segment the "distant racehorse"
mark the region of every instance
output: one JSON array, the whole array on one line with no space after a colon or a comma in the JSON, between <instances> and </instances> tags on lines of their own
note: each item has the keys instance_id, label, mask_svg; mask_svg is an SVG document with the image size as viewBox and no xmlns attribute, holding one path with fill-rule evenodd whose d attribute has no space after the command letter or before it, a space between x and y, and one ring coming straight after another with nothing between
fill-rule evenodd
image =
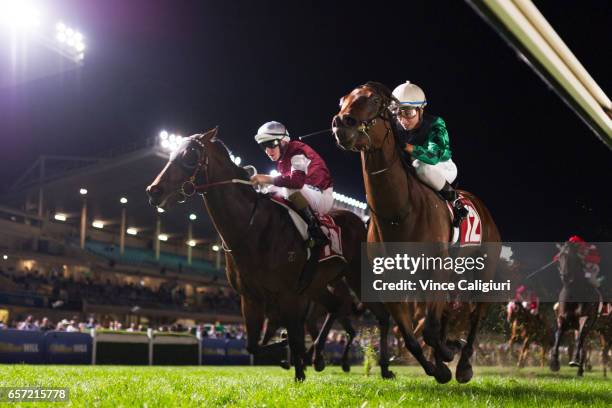
<instances>
[{"instance_id":1,"label":"distant racehorse","mask_svg":"<svg viewBox=\"0 0 612 408\"><path fill-rule=\"evenodd\" d=\"M544 367L547 353L552 344L553 334L548 323L542 314L538 313L534 315L523 306L521 302L517 300L513 300L508 303L507 310L507 322L511 324L511 335L509 341L509 352L512 354L513 344L523 339L523 343L519 353L517 365L520 369L524 367L530 344L535 343L541 347L540 365Z\"/></svg>"},{"instance_id":2,"label":"distant racehorse","mask_svg":"<svg viewBox=\"0 0 612 408\"><path fill-rule=\"evenodd\" d=\"M316 342L313 365L321 370L324 365L322 352L329 328L335 319L351 312L338 297L333 296L327 289L328 284L343 276L355 293L360 294L360 256L361 244L365 239L365 226L358 216L348 211L336 211L330 214L342 229L342 248L346 262L336 258L319 263L315 279L303 294L297 294L297 280L307 261L308 250L285 208L275 203L267 196L257 193L252 187L246 170L234 164L224 143L219 139L216 128L205 133L191 136L172 154L168 163L147 190L151 204L162 208L180 202L197 193L202 194L210 217L223 242L226 258L226 272L229 282L241 297L241 307L246 327L248 343L247 350L254 355L286 346L282 344L262 346L259 341L267 307L278 311L282 325L287 328L289 345L296 380L304 381L304 327L309 301L312 300L324 306L330 313ZM388 369L387 340L389 317L382 304L367 304L379 320L381 338L381 373L385 377L393 377Z\"/></svg>"},{"instance_id":3,"label":"distant racehorse","mask_svg":"<svg viewBox=\"0 0 612 408\"><path fill-rule=\"evenodd\" d=\"M575 355L568 365L578 367L577 375L582 377L586 358L585 341L589 333L593 328L599 313L602 309L601 297L597 289L592 286L585 276L583 263L578 253L578 244L567 242L560 247L558 258L559 269L562 283L562 287L559 297L559 308L557 314L554 345L551 351L550 369L557 372L560 368L559 359L559 349L561 338L566 330L578 330L575 347Z\"/></svg>"},{"instance_id":4,"label":"distant racehorse","mask_svg":"<svg viewBox=\"0 0 612 408\"><path fill-rule=\"evenodd\" d=\"M332 125L337 143L346 150L361 152L362 171L368 203L372 214L368 232L368 242L421 242L434 244L439 248L433 255L447 257L451 235L451 221L446 203L431 189L418 179L413 168L406 163L395 132L394 119L389 109L394 97L384 85L369 81L341 99L340 112L333 118ZM452 375L445 363L453 360L455 351L446 341L448 320L444 312L447 306L444 300L425 303L425 321L423 329L423 337L426 343L434 349L435 367L424 357L421 347L412 334L413 321L409 304L405 302L385 303L398 326L407 347L428 375L433 375L440 384L450 381ZM482 237L482 242L490 244L486 247L477 246L461 250L459 256L486 256L486 266L478 278L488 280L494 277L501 246L496 244L500 241L500 235L490 213L479 198L462 190L461 195L471 200L480 216ZM473 375L470 359L473 354L478 325L485 311L485 303L470 304L470 329L456 369L456 378L460 383L468 382ZM442 280L450 277L450 271L438 270L433 273Z\"/></svg>"}]
</instances>

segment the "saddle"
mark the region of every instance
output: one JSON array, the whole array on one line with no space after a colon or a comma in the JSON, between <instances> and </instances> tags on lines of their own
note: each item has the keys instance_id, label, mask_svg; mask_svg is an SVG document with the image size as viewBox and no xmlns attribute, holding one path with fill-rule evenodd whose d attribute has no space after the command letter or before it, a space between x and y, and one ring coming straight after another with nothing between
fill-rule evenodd
<instances>
[{"instance_id":1,"label":"saddle","mask_svg":"<svg viewBox=\"0 0 612 408\"><path fill-rule=\"evenodd\" d=\"M320 221L322 230L329 240L329 244L322 247L318 256L318 262L322 262L335 257L339 258L346 262L346 260L343 254L342 243L341 227L335 223L333 217L326 215L321 215L317 213L317 217ZM296 229L304 241L309 240L308 231L308 225L293 207L292 203L288 200L278 195L270 195L271 201L285 209L289 215ZM309 260L311 255L309 249Z\"/></svg>"}]
</instances>

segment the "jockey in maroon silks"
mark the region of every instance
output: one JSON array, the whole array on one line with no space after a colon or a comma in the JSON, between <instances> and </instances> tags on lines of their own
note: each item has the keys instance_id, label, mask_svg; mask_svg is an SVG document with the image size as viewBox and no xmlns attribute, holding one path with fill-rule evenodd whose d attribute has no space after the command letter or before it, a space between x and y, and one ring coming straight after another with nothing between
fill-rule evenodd
<instances>
[{"instance_id":1,"label":"jockey in maroon silks","mask_svg":"<svg viewBox=\"0 0 612 408\"><path fill-rule=\"evenodd\" d=\"M277 163L278 176L274 177L263 174L256 174L250 179L254 185L268 186L269 191L280 195L290 201L308 224L308 231L310 238L308 244L314 254L318 254L320 248L330 242L321 229L320 223L315 213L323 215L331 210L333 203L333 184L330 172L321 156L309 146L302 142L290 139L289 134L285 126L279 122L271 121L261 126L255 136L255 140L271 160ZM311 282L312 276L303 276L310 273L304 273L298 286L303 287Z\"/></svg>"},{"instance_id":2,"label":"jockey in maroon silks","mask_svg":"<svg viewBox=\"0 0 612 408\"><path fill-rule=\"evenodd\" d=\"M586 279L596 288L600 286L600 282L598 278L598 275L600 271L600 266L601 258L597 247L593 244L588 243L578 235L574 235L569 238L567 242L578 245L578 254L583 263L583 269ZM553 260L557 260L559 255L556 255Z\"/></svg>"}]
</instances>

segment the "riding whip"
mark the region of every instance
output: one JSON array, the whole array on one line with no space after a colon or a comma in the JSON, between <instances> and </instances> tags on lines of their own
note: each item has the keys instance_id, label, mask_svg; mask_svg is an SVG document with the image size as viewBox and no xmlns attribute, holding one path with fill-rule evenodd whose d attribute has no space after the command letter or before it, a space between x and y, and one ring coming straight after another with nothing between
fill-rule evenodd
<instances>
[{"instance_id":1,"label":"riding whip","mask_svg":"<svg viewBox=\"0 0 612 408\"><path fill-rule=\"evenodd\" d=\"M301 136L298 137L299 140L303 140L303 139L328 132L332 131L330 130L332 129L328 128L326 129L311 133Z\"/></svg>"}]
</instances>

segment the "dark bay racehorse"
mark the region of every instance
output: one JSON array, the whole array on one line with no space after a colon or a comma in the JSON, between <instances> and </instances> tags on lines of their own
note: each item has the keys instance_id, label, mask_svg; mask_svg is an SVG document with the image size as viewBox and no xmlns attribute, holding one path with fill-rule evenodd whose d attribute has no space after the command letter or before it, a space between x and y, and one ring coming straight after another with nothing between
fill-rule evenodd
<instances>
[{"instance_id":1,"label":"dark bay racehorse","mask_svg":"<svg viewBox=\"0 0 612 408\"><path fill-rule=\"evenodd\" d=\"M593 327L603 306L599 292L592 285L585 276L583 262L579 255L578 243L565 242L561 247L558 256L558 265L562 283L562 287L559 297L559 303L555 331L555 340L551 352L550 369L557 372L560 368L559 357L559 348L562 336L568 330L579 330L576 336L575 355L568 365L578 367L577 376L583 376L586 354L584 345L586 338Z\"/></svg>"},{"instance_id":2,"label":"dark bay racehorse","mask_svg":"<svg viewBox=\"0 0 612 408\"><path fill-rule=\"evenodd\" d=\"M342 227L342 247L347 263L335 257L319 264L315 279L303 295L296 292L298 279L307 259L307 251L286 210L252 188L247 171L235 165L227 148L217 136L217 128L202 134L191 136L172 154L168 163L147 190L152 206L167 207L198 193L202 194L210 217L223 242L226 258L226 273L231 286L241 295L241 307L246 327L249 353L258 354L285 344L261 346L259 342L266 311L272 309L279 314L282 325L287 328L289 345L296 380L304 380L304 324L310 299L323 305L330 313L316 342L313 364L320 370L324 364L322 352L329 329L335 318L345 316L352 311L344 309L342 300L330 293L327 288L328 284L343 276L353 291L360 295L360 247L366 236L365 226L359 217L349 211L336 211L331 214L337 224ZM382 304L367 305L378 318L381 336L381 373L385 378L394 376L388 369L388 356L386 351L389 316Z\"/></svg>"},{"instance_id":3,"label":"dark bay racehorse","mask_svg":"<svg viewBox=\"0 0 612 408\"><path fill-rule=\"evenodd\" d=\"M417 242L436 243L440 249L435 256L447 256L451 230L451 222L446 204L432 189L419 181L413 169L405 163L397 138L389 106L393 100L391 93L383 84L369 82L342 98L339 113L333 118L332 127L338 144L344 149L361 152L362 171L368 203L372 213L368 234L368 242ZM423 337L426 343L434 349L435 369L423 356L421 348L412 335L411 310L407 303L398 302L385 304L398 325L407 346L428 375L434 375L437 381L443 383L450 381L452 375L445 363L454 359L454 349L446 345L446 320L443 315L447 303L440 300L429 302L425 305L426 317ZM456 380L463 383L469 381L473 374L470 362L479 322L485 310L485 303L471 304L469 332L456 369ZM485 280L493 279L502 244L492 244L485 248L475 247L462 250L459 256L487 256L486 267L477 278ZM482 226L482 242L487 243L498 243L501 237L488 210L480 200L469 192L461 191L463 195L473 202L481 218ZM449 271L434 271L440 281L448 277Z\"/></svg>"}]
</instances>

